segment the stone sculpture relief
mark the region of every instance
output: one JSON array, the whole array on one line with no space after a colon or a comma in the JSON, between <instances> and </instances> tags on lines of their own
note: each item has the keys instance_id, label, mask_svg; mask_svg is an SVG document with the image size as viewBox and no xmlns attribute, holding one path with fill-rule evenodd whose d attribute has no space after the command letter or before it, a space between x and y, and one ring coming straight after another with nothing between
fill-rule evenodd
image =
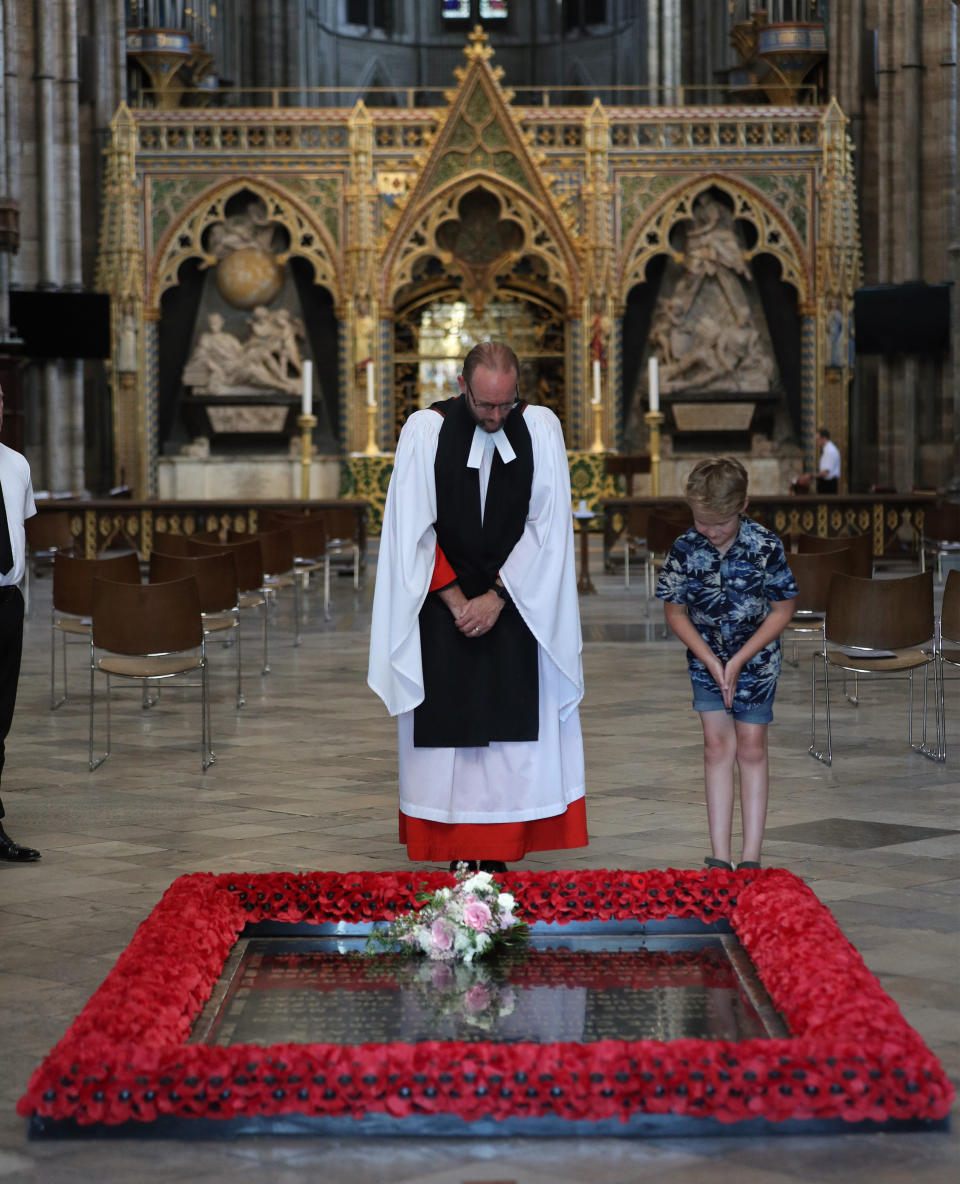
<instances>
[{"instance_id":1,"label":"stone sculpture relief","mask_svg":"<svg viewBox=\"0 0 960 1184\"><path fill-rule=\"evenodd\" d=\"M306 337L302 320L283 308L272 311L263 306L256 306L247 322L249 337L244 341L224 329L224 318L215 312L208 316L208 328L200 336L183 372L182 381L198 395L231 395L275 391L288 394L299 394L301 384L302 360L299 344Z\"/></svg>"},{"instance_id":2,"label":"stone sculpture relief","mask_svg":"<svg viewBox=\"0 0 960 1184\"><path fill-rule=\"evenodd\" d=\"M669 394L689 391L766 392L771 389L776 369L772 348L763 323L759 302L750 298L753 281L729 209L705 193L693 204L693 225L687 230L681 269L669 293L659 300L650 329L650 350L660 360L660 388Z\"/></svg>"}]
</instances>

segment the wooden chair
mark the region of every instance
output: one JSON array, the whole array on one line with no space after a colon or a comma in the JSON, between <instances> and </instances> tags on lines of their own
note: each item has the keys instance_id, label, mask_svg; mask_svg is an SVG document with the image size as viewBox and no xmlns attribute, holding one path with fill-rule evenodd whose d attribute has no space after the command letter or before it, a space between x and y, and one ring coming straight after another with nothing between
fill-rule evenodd
<instances>
[{"instance_id":1,"label":"wooden chair","mask_svg":"<svg viewBox=\"0 0 960 1184\"><path fill-rule=\"evenodd\" d=\"M933 664L935 677L933 583L932 572L895 579L865 579L838 572L832 576L824 617L824 640L822 652L811 657L811 728L810 755L828 764L832 764L832 742L830 704L830 671L834 669L861 675L908 677L909 683L908 740L912 749L931 759L939 760L942 742L939 698L934 694L937 741L936 749L927 746L927 669ZM826 751L818 750L816 735L816 667L823 665L826 718ZM918 668L924 670L923 723L920 743L913 740L913 675Z\"/></svg>"},{"instance_id":2,"label":"wooden chair","mask_svg":"<svg viewBox=\"0 0 960 1184\"><path fill-rule=\"evenodd\" d=\"M204 773L215 758L211 737L205 642L197 580L191 577L166 583L135 585L97 579L93 583L93 607L90 649L90 719L88 761L91 772L98 767L111 755L111 679L125 678L144 683L166 680L196 672L200 674L201 762ZM106 749L99 757L94 757L95 682L97 673L106 676Z\"/></svg>"},{"instance_id":3,"label":"wooden chair","mask_svg":"<svg viewBox=\"0 0 960 1184\"><path fill-rule=\"evenodd\" d=\"M260 590L268 605L277 603L280 592L291 588L293 593L293 645L298 646L301 640L300 631L300 585L295 574L293 539L290 531L286 529L276 529L250 535L227 531L227 542L255 540L260 548L263 573L263 581ZM269 673L269 665L265 663L264 673Z\"/></svg>"},{"instance_id":4,"label":"wooden chair","mask_svg":"<svg viewBox=\"0 0 960 1184\"><path fill-rule=\"evenodd\" d=\"M943 559L947 556L955 556L960 554L960 505L951 503L943 503L938 505L931 505L924 511L924 524L921 532L920 545L921 571L925 571L928 557L932 559L936 568L938 580L943 581Z\"/></svg>"},{"instance_id":5,"label":"wooden chair","mask_svg":"<svg viewBox=\"0 0 960 1184\"><path fill-rule=\"evenodd\" d=\"M945 674L944 665L960 666L960 570L953 569L948 572L944 588L941 609L937 624L937 666L941 729L941 760L946 758Z\"/></svg>"},{"instance_id":6,"label":"wooden chair","mask_svg":"<svg viewBox=\"0 0 960 1184\"><path fill-rule=\"evenodd\" d=\"M628 506L625 512L624 530L619 541L622 542L624 555L624 588L630 588L630 565L631 555L635 555L646 563L648 552L647 530L651 509L647 506Z\"/></svg>"},{"instance_id":7,"label":"wooden chair","mask_svg":"<svg viewBox=\"0 0 960 1184\"><path fill-rule=\"evenodd\" d=\"M796 541L796 550L798 554L813 554L833 551L842 547L850 551L849 573L859 578L870 579L873 574L873 536L869 533L862 534L826 538L805 534L798 535Z\"/></svg>"},{"instance_id":8,"label":"wooden chair","mask_svg":"<svg viewBox=\"0 0 960 1184\"><path fill-rule=\"evenodd\" d=\"M354 591L359 589L359 579L361 555L358 534L358 524L355 512L350 507L324 507L321 509L311 510L308 516L322 519L326 530L327 552L331 564L341 557L352 561Z\"/></svg>"},{"instance_id":9,"label":"wooden chair","mask_svg":"<svg viewBox=\"0 0 960 1184\"><path fill-rule=\"evenodd\" d=\"M276 512L263 517L265 529L288 529L292 535L294 548L294 571L301 584L301 608L304 602L303 597L309 587L310 575L319 570L323 575L323 600L324 618L330 619L330 557L327 546L327 524L322 514L291 512Z\"/></svg>"},{"instance_id":10,"label":"wooden chair","mask_svg":"<svg viewBox=\"0 0 960 1184\"><path fill-rule=\"evenodd\" d=\"M686 514L681 506L667 513L651 509L647 523L647 555L645 567L646 594L649 599L654 594L657 574L662 567L666 557L676 539L693 525L692 513L687 509Z\"/></svg>"},{"instance_id":11,"label":"wooden chair","mask_svg":"<svg viewBox=\"0 0 960 1184\"><path fill-rule=\"evenodd\" d=\"M191 554L190 545L190 537L185 535L164 532L154 534L151 543L151 553L158 551L171 556L187 556Z\"/></svg>"},{"instance_id":12,"label":"wooden chair","mask_svg":"<svg viewBox=\"0 0 960 1184\"><path fill-rule=\"evenodd\" d=\"M57 553L72 555L76 550L76 541L71 528L71 514L65 511L38 513L27 519L24 524L27 551L23 587L25 612L30 612L30 593L32 576L38 575L41 567L52 567Z\"/></svg>"},{"instance_id":13,"label":"wooden chair","mask_svg":"<svg viewBox=\"0 0 960 1184\"><path fill-rule=\"evenodd\" d=\"M799 666L799 641L801 636L814 635L822 637L823 623L829 589L834 572L845 572L850 575L851 553L848 548L839 548L831 551L789 554L788 561L798 587L798 595L793 604L794 610L792 619L784 631L784 641L788 636L792 640L793 656L791 662L793 666Z\"/></svg>"},{"instance_id":14,"label":"wooden chair","mask_svg":"<svg viewBox=\"0 0 960 1184\"><path fill-rule=\"evenodd\" d=\"M90 559L70 555L59 550L54 557L51 620L50 695L50 710L56 710L68 699L67 670L67 642L69 638L79 638L87 642L90 635L93 601L93 579L98 578L139 585L141 577L138 555L132 551L109 557ZM56 692L56 640L60 633L62 652L62 695L58 698Z\"/></svg>"},{"instance_id":15,"label":"wooden chair","mask_svg":"<svg viewBox=\"0 0 960 1184\"><path fill-rule=\"evenodd\" d=\"M232 553L235 561L239 599L238 604L241 613L259 611L261 623L262 659L262 673L269 673L269 625L266 598L262 591L264 575L261 549L258 540L248 535L237 535L239 541L223 542L209 540L196 536L190 536L190 553L199 556L221 553Z\"/></svg>"},{"instance_id":16,"label":"wooden chair","mask_svg":"<svg viewBox=\"0 0 960 1184\"><path fill-rule=\"evenodd\" d=\"M149 575L149 583L162 583L184 578L194 578L197 582L205 637L215 634L222 637L227 645L234 639L227 632L236 632L236 706L241 709L245 704L242 681L242 632L239 627L240 621L239 597L235 556L229 549L202 557L168 555L154 549L151 555Z\"/></svg>"}]
</instances>

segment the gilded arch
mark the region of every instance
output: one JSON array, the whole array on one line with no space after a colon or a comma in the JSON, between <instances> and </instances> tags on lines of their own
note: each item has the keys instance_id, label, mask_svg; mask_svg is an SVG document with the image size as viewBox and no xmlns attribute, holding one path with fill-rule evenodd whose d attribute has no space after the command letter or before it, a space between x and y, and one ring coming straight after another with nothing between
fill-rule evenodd
<instances>
[{"instance_id":1,"label":"gilded arch","mask_svg":"<svg viewBox=\"0 0 960 1184\"><path fill-rule=\"evenodd\" d=\"M632 287L644 281L647 265L655 255L666 254L678 262L680 257L669 241L670 230L680 222L692 218L692 204L700 194L716 187L733 201L733 217L749 222L756 230L757 240L744 254L746 261L764 253L774 256L781 265L781 279L795 288L800 306L808 304L814 290L813 259L794 226L780 209L750 184L720 173L713 173L687 180L661 197L651 208L647 217L638 222L624 244L622 265L618 290L621 302L625 302Z\"/></svg>"},{"instance_id":2,"label":"gilded arch","mask_svg":"<svg viewBox=\"0 0 960 1184\"><path fill-rule=\"evenodd\" d=\"M145 297L145 308L148 314L159 315L160 301L165 291L179 283L179 269L188 258L199 258L204 266L214 266L217 259L203 247L204 232L210 227L224 219L227 202L241 192L249 191L264 202L270 220L282 226L288 232L290 244L287 250L277 256L278 263L283 264L293 256L302 256L312 263L315 282L330 290L336 305L342 299L342 279L336 246L329 231L310 209L281 187L259 178L235 177L228 181L211 187L194 200L180 219L171 223L163 233L147 270L148 282Z\"/></svg>"},{"instance_id":3,"label":"gilded arch","mask_svg":"<svg viewBox=\"0 0 960 1184\"><path fill-rule=\"evenodd\" d=\"M523 242L494 261L489 282L522 255L533 254L544 262L549 283L566 294L568 307L574 306L580 297L580 270L568 244L558 238L543 211L523 191L494 175L478 172L460 178L436 193L429 204L406 229L402 239L396 239L384 258L381 298L384 309L393 307L397 293L413 281L417 262L429 255L437 255L445 263L461 271L467 287L476 277L457 265L456 256L437 242L437 229L444 224L459 221L460 203L465 196L478 189L494 198L500 205L500 219L518 225L522 232ZM485 298L492 293L481 288L477 294Z\"/></svg>"}]
</instances>

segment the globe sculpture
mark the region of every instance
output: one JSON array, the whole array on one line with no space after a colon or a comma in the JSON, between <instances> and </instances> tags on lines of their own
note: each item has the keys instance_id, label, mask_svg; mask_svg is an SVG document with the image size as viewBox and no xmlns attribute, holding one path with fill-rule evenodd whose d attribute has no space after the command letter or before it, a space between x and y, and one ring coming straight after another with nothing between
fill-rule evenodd
<instances>
[{"instance_id":1,"label":"globe sculpture","mask_svg":"<svg viewBox=\"0 0 960 1184\"><path fill-rule=\"evenodd\" d=\"M248 309L267 304L280 292L284 277L282 267L270 252L254 247L243 247L234 251L220 260L216 268L216 284L223 298L235 307Z\"/></svg>"}]
</instances>

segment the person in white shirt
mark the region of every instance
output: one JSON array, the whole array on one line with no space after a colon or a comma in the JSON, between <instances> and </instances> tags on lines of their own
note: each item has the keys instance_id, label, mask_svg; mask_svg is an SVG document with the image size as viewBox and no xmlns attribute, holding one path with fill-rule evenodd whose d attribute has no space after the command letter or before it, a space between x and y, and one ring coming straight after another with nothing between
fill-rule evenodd
<instances>
[{"instance_id":1,"label":"person in white shirt","mask_svg":"<svg viewBox=\"0 0 960 1184\"><path fill-rule=\"evenodd\" d=\"M517 357L506 345L484 341L469 352L458 380L461 395L412 414L401 431L384 512L372 620L368 683L399 722L400 839L412 860L479 863L482 871L500 871L529 851L587 846L583 754L578 707L584 691L568 464L560 423L550 409L519 400Z\"/></svg>"},{"instance_id":2,"label":"person in white shirt","mask_svg":"<svg viewBox=\"0 0 960 1184\"><path fill-rule=\"evenodd\" d=\"M816 441L821 450L816 477L818 493L837 493L838 489L841 470L841 460L840 453L836 445L831 441L829 429L820 426L816 436Z\"/></svg>"},{"instance_id":3,"label":"person in white shirt","mask_svg":"<svg viewBox=\"0 0 960 1184\"><path fill-rule=\"evenodd\" d=\"M21 657L24 611L24 601L19 586L25 572L25 541L24 520L36 513L29 466L24 456L0 443L0 578L0 776L4 765L4 742L11 726L16 699ZM32 862L40 858L39 851L17 844L7 835L0 821L0 862ZM3 421L3 393L0 387L0 429ZM0 820L4 817L3 803L0 798Z\"/></svg>"}]
</instances>

